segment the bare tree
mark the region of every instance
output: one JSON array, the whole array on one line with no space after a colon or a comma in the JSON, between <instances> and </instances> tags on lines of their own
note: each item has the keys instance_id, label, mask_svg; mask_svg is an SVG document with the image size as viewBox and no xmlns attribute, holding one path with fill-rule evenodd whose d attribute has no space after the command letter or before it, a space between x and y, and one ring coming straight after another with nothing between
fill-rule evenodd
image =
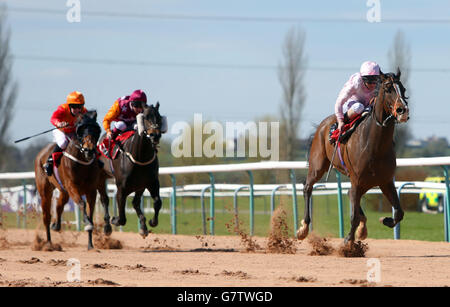
<instances>
[{"instance_id":1,"label":"bare tree","mask_svg":"<svg viewBox=\"0 0 450 307\"><path fill-rule=\"evenodd\" d=\"M14 106L17 89L17 84L12 81L11 75L12 65L10 53L10 29L6 29L6 9L2 6L0 9L0 114L3 114L0 118L0 143L4 143L8 128L11 122L12 107Z\"/></svg>"},{"instance_id":2,"label":"bare tree","mask_svg":"<svg viewBox=\"0 0 450 307\"><path fill-rule=\"evenodd\" d=\"M10 52L10 29L6 27L6 10L5 6L0 6L0 115L0 156L3 156L8 149L7 143L6 142L8 130L12 119L12 113L16 98L17 88L17 83L12 80L11 72L12 68L12 62Z\"/></svg>"},{"instance_id":3,"label":"bare tree","mask_svg":"<svg viewBox=\"0 0 450 307\"><path fill-rule=\"evenodd\" d=\"M408 43L406 42L404 34L400 29L396 34L394 38L393 44L388 52L388 59L390 71L396 72L397 68L401 70L401 81L404 86L407 90L406 96L410 96L411 91L408 85L410 73L410 68L411 58L410 47ZM407 142L412 136L407 124L404 124L396 126L395 136L394 136L396 144L396 151L399 156L403 155L405 151L405 146Z\"/></svg>"},{"instance_id":4,"label":"bare tree","mask_svg":"<svg viewBox=\"0 0 450 307\"><path fill-rule=\"evenodd\" d=\"M283 159L294 160L299 124L300 124L301 114L306 97L306 92L303 83L307 61L304 52L305 38L306 34L302 29L293 27L286 34L282 48L283 58L278 68L278 75L280 83L282 87L283 94L283 98L280 109L281 117L281 123L280 128L282 135L280 142L280 154Z\"/></svg>"}]
</instances>

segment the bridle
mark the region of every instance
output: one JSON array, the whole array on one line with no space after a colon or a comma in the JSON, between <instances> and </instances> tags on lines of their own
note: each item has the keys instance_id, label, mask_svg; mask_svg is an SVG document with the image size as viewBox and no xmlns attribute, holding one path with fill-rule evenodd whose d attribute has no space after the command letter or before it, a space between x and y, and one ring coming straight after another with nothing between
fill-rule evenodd
<instances>
[{"instance_id":1,"label":"bridle","mask_svg":"<svg viewBox=\"0 0 450 307\"><path fill-rule=\"evenodd\" d=\"M381 127L388 127L388 123L393 117L395 120L395 124L399 123L398 122L397 118L398 114L397 109L396 111L395 106L398 100L402 101L402 96L400 92L398 84L394 81L392 77L389 77L390 81L390 82L381 85L383 92L382 100L383 102L384 111L389 114L389 116L381 122L377 119L374 109L375 109L375 106L378 101L378 96L374 98L373 103L374 107L373 108L372 114L372 118L375 119L376 124ZM389 83L392 83L392 87L393 87L396 93L396 97L394 101L386 105L386 101L385 96L386 92L385 85L391 84Z\"/></svg>"}]
</instances>

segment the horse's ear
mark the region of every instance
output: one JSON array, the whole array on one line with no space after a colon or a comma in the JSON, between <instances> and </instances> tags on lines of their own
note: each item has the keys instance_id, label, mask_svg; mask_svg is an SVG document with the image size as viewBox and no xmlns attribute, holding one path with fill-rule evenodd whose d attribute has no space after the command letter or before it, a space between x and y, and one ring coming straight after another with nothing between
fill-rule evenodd
<instances>
[{"instance_id":1,"label":"horse's ear","mask_svg":"<svg viewBox=\"0 0 450 307\"><path fill-rule=\"evenodd\" d=\"M385 79L385 75L381 70L380 68L380 79L383 80Z\"/></svg>"},{"instance_id":2,"label":"horse's ear","mask_svg":"<svg viewBox=\"0 0 450 307\"><path fill-rule=\"evenodd\" d=\"M396 78L400 80L401 73L400 68L401 67L397 67L397 71Z\"/></svg>"},{"instance_id":3,"label":"horse's ear","mask_svg":"<svg viewBox=\"0 0 450 307\"><path fill-rule=\"evenodd\" d=\"M156 108L157 112L159 109L159 105L160 107L159 100L156 104L155 110Z\"/></svg>"}]
</instances>

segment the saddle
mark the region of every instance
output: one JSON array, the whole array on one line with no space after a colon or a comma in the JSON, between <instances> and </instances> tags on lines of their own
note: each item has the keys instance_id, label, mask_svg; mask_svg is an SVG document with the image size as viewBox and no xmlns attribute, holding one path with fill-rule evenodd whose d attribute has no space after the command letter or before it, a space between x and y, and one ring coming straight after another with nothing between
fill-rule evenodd
<instances>
[{"instance_id":1,"label":"saddle","mask_svg":"<svg viewBox=\"0 0 450 307\"><path fill-rule=\"evenodd\" d=\"M342 129L342 134L339 140L340 143L346 143L350 137L352 133L356 130L357 126L365 119L370 112L371 111L366 109L362 114L356 117L350 122L345 124ZM329 140L331 144L335 144L339 137L340 131L336 128L338 127L338 123L336 122L330 126L329 136ZM348 122L347 114L345 114L344 122Z\"/></svg>"},{"instance_id":2,"label":"saddle","mask_svg":"<svg viewBox=\"0 0 450 307\"><path fill-rule=\"evenodd\" d=\"M101 143L97 146L98 152L105 157L111 160L117 159L117 155L119 151L122 147L126 140L130 138L136 132L133 130L129 130L117 136L114 140L110 140L109 138L105 137Z\"/></svg>"}]
</instances>

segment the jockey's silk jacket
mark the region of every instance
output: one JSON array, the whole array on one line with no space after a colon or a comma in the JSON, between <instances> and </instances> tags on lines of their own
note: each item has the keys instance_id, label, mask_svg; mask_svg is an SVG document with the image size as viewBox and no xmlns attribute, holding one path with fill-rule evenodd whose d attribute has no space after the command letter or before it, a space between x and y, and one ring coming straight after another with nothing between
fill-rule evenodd
<instances>
[{"instance_id":1,"label":"jockey's silk jacket","mask_svg":"<svg viewBox=\"0 0 450 307\"><path fill-rule=\"evenodd\" d=\"M110 126L112 121L123 121L128 125L136 120L136 114L131 108L129 100L130 96L124 96L117 99L112 106L105 116L103 120L103 126L106 132L110 131Z\"/></svg>"},{"instance_id":2,"label":"jockey's silk jacket","mask_svg":"<svg viewBox=\"0 0 450 307\"><path fill-rule=\"evenodd\" d=\"M375 90L371 91L367 88L363 81L360 73L359 72L352 75L348 81L347 81L342 89L339 94L335 104L335 114L338 120L344 120L343 107L344 104L349 101L356 101L362 103L366 107L368 106L371 99L374 95Z\"/></svg>"},{"instance_id":3,"label":"jockey's silk jacket","mask_svg":"<svg viewBox=\"0 0 450 307\"><path fill-rule=\"evenodd\" d=\"M66 134L73 133L75 132L75 122L77 118L73 116L70 110L68 103L64 103L59 106L58 107L56 111L52 114L50 121L56 128L58 124L62 122L67 122L68 126L64 128L60 128L58 129ZM86 113L87 109L83 106L81 113L82 114Z\"/></svg>"}]
</instances>

